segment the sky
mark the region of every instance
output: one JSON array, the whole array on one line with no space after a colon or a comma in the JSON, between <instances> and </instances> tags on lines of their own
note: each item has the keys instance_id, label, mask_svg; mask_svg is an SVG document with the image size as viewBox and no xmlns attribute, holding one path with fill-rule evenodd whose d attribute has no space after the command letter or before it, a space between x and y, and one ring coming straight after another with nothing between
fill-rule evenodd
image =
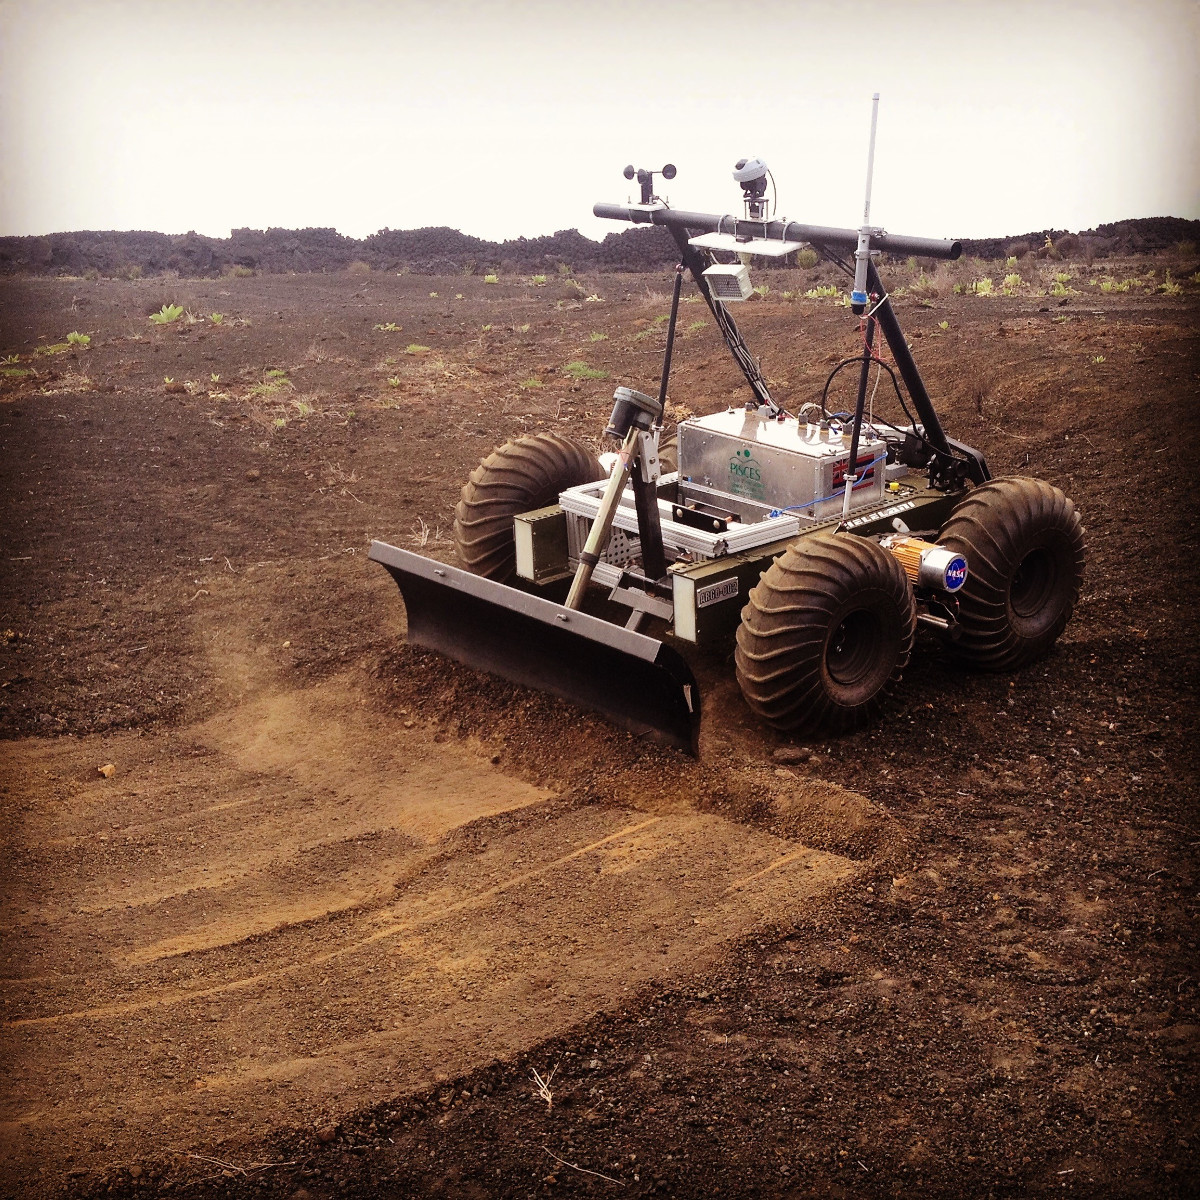
<instances>
[{"instance_id":1,"label":"sky","mask_svg":"<svg viewBox=\"0 0 1200 1200\"><path fill-rule=\"evenodd\" d=\"M777 180L780 215L808 223L855 227L861 222L872 92L881 93L871 217L893 233L980 238L1157 215L1200 218L1200 5L1193 0L890 0L754 0L489 2L485 0L292 2L213 0L0 0L0 234L36 234L83 229L139 229L227 236L231 228L331 226L348 235L443 224L494 240L574 228L596 239L615 227L590 215L593 202L629 198L622 167L677 165L677 179L659 189L676 207L719 213L741 211L732 169L739 157L761 156Z\"/></svg>"}]
</instances>

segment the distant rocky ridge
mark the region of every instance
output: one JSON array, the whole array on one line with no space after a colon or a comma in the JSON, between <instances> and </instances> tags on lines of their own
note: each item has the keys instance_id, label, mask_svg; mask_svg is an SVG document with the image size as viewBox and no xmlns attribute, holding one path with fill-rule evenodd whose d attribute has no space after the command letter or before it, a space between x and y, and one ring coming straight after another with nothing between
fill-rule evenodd
<instances>
[{"instance_id":1,"label":"distant rocky ridge","mask_svg":"<svg viewBox=\"0 0 1200 1200\"><path fill-rule=\"evenodd\" d=\"M136 276L173 272L186 277L210 277L240 270L264 273L331 272L362 262L372 269L427 274L537 273L556 270L560 264L575 271L653 271L675 262L676 250L670 236L660 228L633 228L609 234L599 243L572 229L540 237L495 242L473 237L447 227L381 231L364 239L349 238L330 228L234 230L229 238L212 238L192 232L181 235L141 232L84 231L36 236L0 236L0 274ZM1063 257L1104 257L1117 254L1159 252L1182 242L1200 242L1200 221L1171 217L1154 217L1110 223L1079 233L1046 229L1008 238L964 239L965 254L989 260L1038 251L1050 237Z\"/></svg>"}]
</instances>

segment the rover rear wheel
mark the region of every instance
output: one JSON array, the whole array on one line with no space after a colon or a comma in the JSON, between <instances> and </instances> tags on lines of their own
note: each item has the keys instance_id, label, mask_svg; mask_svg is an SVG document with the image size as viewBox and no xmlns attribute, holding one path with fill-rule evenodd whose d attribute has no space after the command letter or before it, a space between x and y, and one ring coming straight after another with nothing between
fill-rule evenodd
<instances>
[{"instance_id":1,"label":"rover rear wheel","mask_svg":"<svg viewBox=\"0 0 1200 1200\"><path fill-rule=\"evenodd\" d=\"M1085 559L1083 529L1074 505L1061 490L1042 480L1020 476L993 480L972 490L954 511L938 537L939 543L966 558L969 578L959 593L959 637L948 644L955 657L984 670L1005 670L1021 666L1046 653L1067 625L1079 593Z\"/></svg>"}]
</instances>

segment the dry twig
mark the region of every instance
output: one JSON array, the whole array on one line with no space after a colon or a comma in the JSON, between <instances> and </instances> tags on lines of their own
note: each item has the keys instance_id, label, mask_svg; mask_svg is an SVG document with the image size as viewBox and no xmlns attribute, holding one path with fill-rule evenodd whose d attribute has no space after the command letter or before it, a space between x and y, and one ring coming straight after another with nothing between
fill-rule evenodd
<instances>
[{"instance_id":1,"label":"dry twig","mask_svg":"<svg viewBox=\"0 0 1200 1200\"><path fill-rule=\"evenodd\" d=\"M532 1069L532 1077L535 1083L537 1095L547 1103L548 1112L552 1110L553 1094L550 1086L557 1069L557 1064L544 1079L536 1069Z\"/></svg>"},{"instance_id":2,"label":"dry twig","mask_svg":"<svg viewBox=\"0 0 1200 1200\"><path fill-rule=\"evenodd\" d=\"M587 1175L591 1175L619 1185L622 1181L602 1173L585 1168L580 1167L565 1160L556 1155L544 1146L542 1148L544 1152L561 1164L571 1169Z\"/></svg>"}]
</instances>

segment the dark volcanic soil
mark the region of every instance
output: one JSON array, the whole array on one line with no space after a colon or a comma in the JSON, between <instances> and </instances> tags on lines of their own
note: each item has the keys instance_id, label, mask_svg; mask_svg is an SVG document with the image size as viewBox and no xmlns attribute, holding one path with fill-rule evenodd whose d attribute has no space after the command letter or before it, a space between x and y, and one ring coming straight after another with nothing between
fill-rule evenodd
<instances>
[{"instance_id":1,"label":"dark volcanic soil","mask_svg":"<svg viewBox=\"0 0 1200 1200\"><path fill-rule=\"evenodd\" d=\"M950 434L985 451L994 473L1041 475L1073 496L1087 527L1089 567L1076 617L1049 658L1011 677L964 674L923 641L889 715L874 728L779 759L787 740L757 728L738 696L728 653L695 656L707 703L700 763L636 742L597 719L403 646L403 610L393 584L364 558L371 536L445 556L458 487L478 460L511 433L552 427L595 440L616 383L654 386L668 284L657 277L596 277L565 285L372 275L195 281L6 280L0 288L0 351L20 356L0 382L0 716L4 828L2 1181L5 1195L511 1196L579 1191L618 1195L1193 1195L1196 1189L1197 519L1187 469L1197 430L1197 295L1105 294L901 297L896 304ZM781 300L776 285L738 319L789 404L810 400L857 335L848 311L823 299ZM682 410L710 411L742 393L702 305L685 306L671 397ZM222 318L153 326L146 315L169 302ZM34 354L72 331L90 334L89 348Z\"/></svg>"}]
</instances>

